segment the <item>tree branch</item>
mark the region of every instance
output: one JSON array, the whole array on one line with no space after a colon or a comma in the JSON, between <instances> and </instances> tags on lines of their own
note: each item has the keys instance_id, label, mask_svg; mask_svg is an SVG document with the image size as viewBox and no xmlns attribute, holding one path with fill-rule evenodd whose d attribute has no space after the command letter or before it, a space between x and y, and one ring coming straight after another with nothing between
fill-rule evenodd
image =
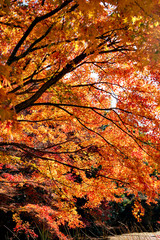
<instances>
[{"instance_id":1,"label":"tree branch","mask_svg":"<svg viewBox=\"0 0 160 240\"><path fill-rule=\"evenodd\" d=\"M43 20L44 20L52 16L57 13L72 2L74 0L67 0L64 2L59 6L55 9L39 17L36 17L26 31L15 47L12 53L8 59L7 64L10 65L13 63L17 52L24 42L29 35L30 33L36 25L38 23Z\"/></svg>"},{"instance_id":2,"label":"tree branch","mask_svg":"<svg viewBox=\"0 0 160 240\"><path fill-rule=\"evenodd\" d=\"M12 143L2 142L4 143L0 143L0 146L4 145L5 146L13 146L20 149L34 157L37 158L48 161L53 161L70 168L72 169L76 169L80 171L86 172L88 169L88 171L91 169L84 168L80 168L74 165L63 162L61 162L55 159L39 156L35 153L31 152L31 150L35 149L30 147L29 147L23 144L16 143ZM113 181L122 182L120 183L126 184L130 184L121 180L110 177L100 174L98 174L97 177L99 176L110 180ZM29 150L25 149L28 148ZM37 149L36 150L37 152Z\"/></svg>"},{"instance_id":3,"label":"tree branch","mask_svg":"<svg viewBox=\"0 0 160 240\"><path fill-rule=\"evenodd\" d=\"M16 105L15 108L16 112L18 113L24 109L28 108L29 106L33 105L34 102L38 99L39 99L42 94L49 88L54 84L59 81L59 80L65 76L65 74L69 73L71 71L75 68L74 65L76 65L84 59L87 55L85 52L83 52L73 60L70 61L56 76L52 77L51 78L50 80L43 84L41 88L30 98L25 101L20 103L21 104Z\"/></svg>"}]
</instances>

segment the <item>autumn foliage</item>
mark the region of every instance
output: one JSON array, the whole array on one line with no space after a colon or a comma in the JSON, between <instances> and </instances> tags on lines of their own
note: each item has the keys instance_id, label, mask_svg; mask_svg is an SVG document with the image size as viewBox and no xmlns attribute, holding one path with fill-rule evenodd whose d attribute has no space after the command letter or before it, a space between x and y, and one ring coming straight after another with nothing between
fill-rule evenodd
<instances>
[{"instance_id":1,"label":"autumn foliage","mask_svg":"<svg viewBox=\"0 0 160 240\"><path fill-rule=\"evenodd\" d=\"M135 207L132 212L139 221L144 212L140 204L141 196L145 196L148 203L156 201L159 197L160 188L159 181L160 160L159 131L159 111L160 107L159 86L160 57L159 53L160 29L159 17L160 11L160 2L156 0L137 1L127 0L100 0L35 0L22 1L14 0L0 0L0 7L0 118L0 153L1 157L0 174L0 209L4 211L13 211L13 219L16 224L15 231L24 232L29 236L35 237L32 227L35 223L40 226L44 225L51 233L61 239L67 239L59 230L59 226L67 224L70 228L81 227L85 225L77 211L77 199L85 199L84 208L97 208L103 200L120 202L123 193L135 195Z\"/></svg>"}]
</instances>

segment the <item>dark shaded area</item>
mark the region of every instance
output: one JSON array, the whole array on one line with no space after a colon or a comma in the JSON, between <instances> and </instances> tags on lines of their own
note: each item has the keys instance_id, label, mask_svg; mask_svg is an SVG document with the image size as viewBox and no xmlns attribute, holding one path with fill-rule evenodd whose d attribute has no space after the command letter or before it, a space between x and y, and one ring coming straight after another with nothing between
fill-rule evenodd
<instances>
[{"instance_id":1,"label":"dark shaded area","mask_svg":"<svg viewBox=\"0 0 160 240\"><path fill-rule=\"evenodd\" d=\"M1 210L0 211L0 239L4 240L8 238L6 237L12 237L13 235L12 231L15 226L15 224L12 220L12 213L11 211L5 212Z\"/></svg>"},{"instance_id":2,"label":"dark shaded area","mask_svg":"<svg viewBox=\"0 0 160 240\"><path fill-rule=\"evenodd\" d=\"M77 210L81 217L81 219L86 225L86 229L78 229L79 235L82 239L86 239L86 236L91 237L98 238L102 237L102 232L105 236L114 235L118 235L123 233L136 232L140 232L144 231L146 232L159 231L159 226L158 222L160 219L160 200L155 204L148 205L145 200L142 200L142 205L145 210L145 214L142 218L142 222L137 222L137 219L134 217L132 212L134 203L134 194L129 196L124 196L124 200L122 203L110 202L103 201L99 207L95 209L84 209L83 207L87 200L83 198L77 198L76 204ZM73 238L76 234L77 230L74 229L70 230L70 232Z\"/></svg>"},{"instance_id":3,"label":"dark shaded area","mask_svg":"<svg viewBox=\"0 0 160 240\"><path fill-rule=\"evenodd\" d=\"M160 218L160 200L157 205L153 204L150 205L146 204L145 200L142 201L143 206L145 209L145 215L142 219L142 222L138 223L134 217L132 213L132 209L133 205L132 196L127 199L128 202L126 202L126 198L122 203L109 202L111 203L102 202L101 206L98 208L90 210L91 209L84 209L83 207L88 200L85 198L77 198L75 203L77 210L81 217L81 220L86 224L86 228L82 229L69 229L70 235L75 236L77 230L79 232L80 236L85 237L86 234L91 237L97 237L97 239L102 236L102 232L108 235L116 234L120 234L128 232L143 231L155 231L159 230L159 226L157 222ZM13 240L17 238L13 236L13 231L15 224L12 219L12 211L5 212L0 209L0 239L9 239L9 237ZM38 240L41 240L39 230L35 228L34 220L29 216L22 214L21 218L25 221L29 221L33 227L36 234L39 235ZM23 194L15 197L15 201L19 202L24 201L28 197ZM20 240L27 240L27 237L23 233L18 236ZM36 191L41 195L45 194L41 188L37 188ZM63 226L59 229L66 234L66 225L64 228ZM58 240L56 236L51 239ZM42 227L40 224L39 228L42 229Z\"/></svg>"},{"instance_id":4,"label":"dark shaded area","mask_svg":"<svg viewBox=\"0 0 160 240\"><path fill-rule=\"evenodd\" d=\"M121 234L122 232L126 232L145 231L149 231L147 232L153 231L157 231L159 230L159 226L158 222L160 219L160 199L157 204L152 204L148 205L145 200L141 200L142 205L145 210L145 214L142 218L142 222L137 222L137 219L134 217L132 212L134 203L134 197L131 195L130 197L129 195L127 199L126 196L123 202L118 204L119 203L111 202L110 204L112 208L110 219L107 223L108 224L113 227L116 232L116 234Z\"/></svg>"},{"instance_id":5,"label":"dark shaded area","mask_svg":"<svg viewBox=\"0 0 160 240\"><path fill-rule=\"evenodd\" d=\"M142 219L142 222L138 223L132 213L135 198L134 195L124 195L120 197L124 200L120 203L103 201L99 207L94 209L84 208L84 205L88 202L87 196L80 198L75 198L75 206L82 221L86 226L84 229L76 228L78 229L70 229L65 226L61 226L60 230L67 236L66 228L67 228L71 236L75 237L77 230L82 239L86 239L86 236L97 238L102 237L102 233L106 235L119 234L138 231L155 231L159 230L159 224L157 223L160 219L160 199L157 204L147 204L144 196L141 198L143 206L145 210L145 215ZM1 190L0 195L0 239L5 240L11 239L13 240L17 239L14 232L15 223L13 221L13 215L18 207L22 207L29 203L38 204L44 206L52 206L52 192L43 184L35 186L33 182L22 184L18 182L13 185L5 185L1 180L0 186ZM24 177L30 178L34 172L38 171L31 167L17 167L9 165L2 165L0 171L0 176L5 180L8 176L12 182L12 177L18 175L20 172ZM33 214L26 212L22 212L20 217L24 222L28 221L38 236L37 240L41 240L39 230L45 229L47 235L48 230L46 225L45 227L45 222L38 222ZM73 168L67 174L70 176L71 180L81 184L82 180L81 176L76 173ZM95 178L98 172L101 168L101 165L96 168L90 167L92 168L85 173L88 174L88 178ZM21 240L29 240L34 238L28 239L23 231L17 236ZM52 240L58 240L58 238L52 234Z\"/></svg>"}]
</instances>

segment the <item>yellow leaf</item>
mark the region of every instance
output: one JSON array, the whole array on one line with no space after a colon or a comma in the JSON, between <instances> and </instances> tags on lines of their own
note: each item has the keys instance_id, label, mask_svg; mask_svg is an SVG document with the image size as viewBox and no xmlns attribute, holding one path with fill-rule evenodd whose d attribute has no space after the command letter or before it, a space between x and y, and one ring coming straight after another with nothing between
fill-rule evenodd
<instances>
[{"instance_id":1,"label":"yellow leaf","mask_svg":"<svg viewBox=\"0 0 160 240\"><path fill-rule=\"evenodd\" d=\"M12 120L13 119L14 111L9 109L5 109L1 108L0 111L0 117L2 122L4 122L6 120Z\"/></svg>"},{"instance_id":2,"label":"yellow leaf","mask_svg":"<svg viewBox=\"0 0 160 240\"><path fill-rule=\"evenodd\" d=\"M10 73L12 69L10 66L6 65L4 65L0 64L0 72L1 78L3 76L4 77L8 80L9 80L10 74Z\"/></svg>"}]
</instances>

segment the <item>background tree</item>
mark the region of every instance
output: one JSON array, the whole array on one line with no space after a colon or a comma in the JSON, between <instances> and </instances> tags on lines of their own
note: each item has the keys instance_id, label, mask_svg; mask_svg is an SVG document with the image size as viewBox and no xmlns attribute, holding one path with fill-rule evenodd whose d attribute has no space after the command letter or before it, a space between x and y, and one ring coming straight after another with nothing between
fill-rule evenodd
<instances>
[{"instance_id":1,"label":"background tree","mask_svg":"<svg viewBox=\"0 0 160 240\"><path fill-rule=\"evenodd\" d=\"M70 227L84 226L76 210L76 199L81 198L87 199L84 207L92 208L96 207L105 199L109 201L121 201L121 193L134 194L135 198L135 209L134 213L139 219L144 212L139 203L140 199L139 193L145 194L148 203L159 197L159 117L158 113L159 99L159 11L160 7L158 1L152 1L146 0L142 6L141 1L88 1L82 0L46 1L12 1L5 6L5 2L1 2L1 19L0 24L1 38L0 75L1 79L0 98L1 133L0 143L1 159L1 194L3 198L1 209L5 210L9 207L14 213L14 219L17 223L17 231L24 230L29 234L33 233L28 224L21 221L20 216L27 220L31 218L41 225L44 221L46 226L57 234L61 239L65 238L59 230L58 226L67 222Z\"/></svg>"}]
</instances>

